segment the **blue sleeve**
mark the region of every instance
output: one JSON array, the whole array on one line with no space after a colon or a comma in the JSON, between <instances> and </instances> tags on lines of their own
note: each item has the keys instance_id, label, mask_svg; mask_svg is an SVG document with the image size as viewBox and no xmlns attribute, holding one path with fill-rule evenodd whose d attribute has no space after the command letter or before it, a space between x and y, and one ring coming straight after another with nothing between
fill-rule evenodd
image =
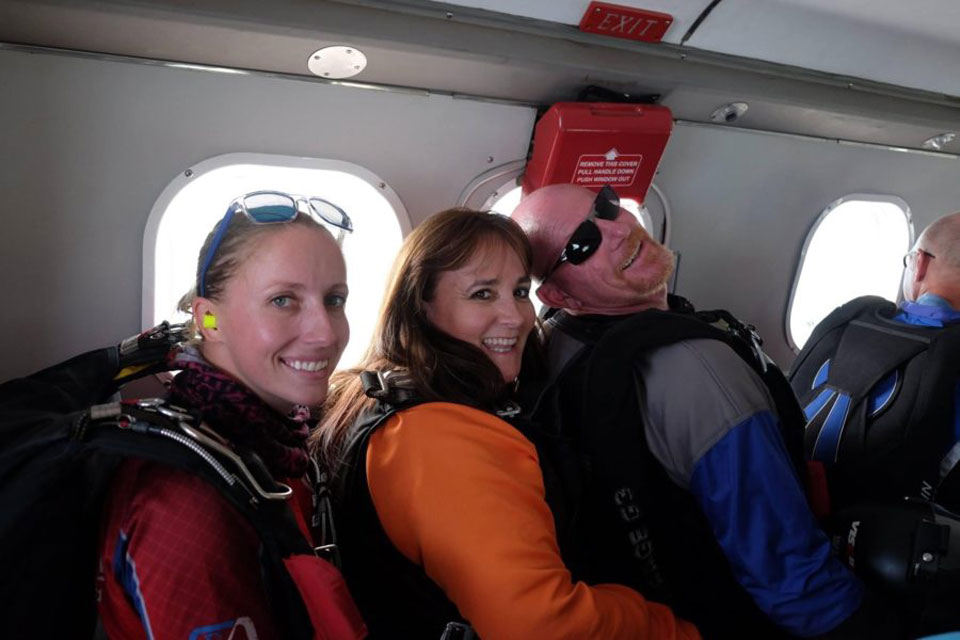
<instances>
[{"instance_id":1,"label":"blue sleeve","mask_svg":"<svg viewBox=\"0 0 960 640\"><path fill-rule=\"evenodd\" d=\"M829 541L814 519L783 444L775 416L768 411L761 411L748 417L731 429L698 460L691 475L690 489L697 499L730 563L736 579L751 595L759 608L781 627L799 636L810 636L827 632L841 623L859 607L863 594L862 584L832 555Z\"/></svg>"}]
</instances>

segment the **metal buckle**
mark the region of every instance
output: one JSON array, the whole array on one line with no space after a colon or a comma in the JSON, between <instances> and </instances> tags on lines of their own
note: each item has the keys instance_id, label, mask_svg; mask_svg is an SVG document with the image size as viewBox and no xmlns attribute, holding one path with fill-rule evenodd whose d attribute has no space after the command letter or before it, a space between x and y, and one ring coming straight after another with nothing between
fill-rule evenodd
<instances>
[{"instance_id":1,"label":"metal buckle","mask_svg":"<svg viewBox=\"0 0 960 640\"><path fill-rule=\"evenodd\" d=\"M334 543L330 544L327 544L314 547L313 550L317 556L332 562L338 551L338 545Z\"/></svg>"},{"instance_id":2,"label":"metal buckle","mask_svg":"<svg viewBox=\"0 0 960 640\"><path fill-rule=\"evenodd\" d=\"M374 371L364 371L360 373L361 380L364 390L365 396L377 399L386 399L389 395L389 385L383 372L376 370Z\"/></svg>"},{"instance_id":3,"label":"metal buckle","mask_svg":"<svg viewBox=\"0 0 960 640\"><path fill-rule=\"evenodd\" d=\"M522 410L521 406L517 403L513 401L508 401L502 408L496 411L496 415L502 418L511 418L520 414Z\"/></svg>"}]
</instances>

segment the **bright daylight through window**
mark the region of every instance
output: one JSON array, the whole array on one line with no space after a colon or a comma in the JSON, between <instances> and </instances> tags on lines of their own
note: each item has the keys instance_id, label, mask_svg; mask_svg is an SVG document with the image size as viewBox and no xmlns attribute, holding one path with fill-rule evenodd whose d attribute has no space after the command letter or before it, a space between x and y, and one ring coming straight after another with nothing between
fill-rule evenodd
<instances>
[{"instance_id":1,"label":"bright daylight through window","mask_svg":"<svg viewBox=\"0 0 960 640\"><path fill-rule=\"evenodd\" d=\"M907 205L897 198L880 196L852 196L838 200L828 208L812 231L802 258L789 311L788 336L797 350L801 349L818 323L836 307L854 298L865 295L877 295L893 301L897 300L902 272L901 256L911 247L912 235Z\"/></svg>"},{"instance_id":2,"label":"bright daylight through window","mask_svg":"<svg viewBox=\"0 0 960 640\"><path fill-rule=\"evenodd\" d=\"M229 203L238 196L257 190L273 190L323 198L338 205L348 213L354 225L354 232L345 236L343 244L350 292L346 308L351 328L351 338L340 362L340 369L358 362L372 335L390 266L403 239L397 213L383 194L368 180L343 170L310 167L314 163L329 166L337 164L327 161L296 161L302 166L281 166L262 164L229 164L195 176L174 195L163 212L157 229L153 284L153 324L166 319L182 321L184 316L175 312L178 300L194 284L197 255L207 233L224 214Z\"/></svg>"}]
</instances>

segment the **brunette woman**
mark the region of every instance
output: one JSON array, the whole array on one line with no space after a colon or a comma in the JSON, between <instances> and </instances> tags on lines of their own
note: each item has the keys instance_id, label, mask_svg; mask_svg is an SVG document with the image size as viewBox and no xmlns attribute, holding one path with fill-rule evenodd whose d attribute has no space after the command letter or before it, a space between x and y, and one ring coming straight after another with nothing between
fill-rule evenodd
<instances>
[{"instance_id":1,"label":"brunette woman","mask_svg":"<svg viewBox=\"0 0 960 640\"><path fill-rule=\"evenodd\" d=\"M325 459L339 466L338 521L345 575L374 636L386 638L439 638L449 621L468 622L483 640L546 638L698 638L694 627L675 618L667 607L646 601L641 595L621 585L574 583L559 554L553 517L544 498L544 483L535 445L505 419L517 412L513 394L536 373L535 315L529 297L531 250L519 226L503 216L458 209L439 213L418 226L406 240L397 259L382 308L379 328L359 369L334 376L328 414L316 440Z\"/></svg>"}]
</instances>

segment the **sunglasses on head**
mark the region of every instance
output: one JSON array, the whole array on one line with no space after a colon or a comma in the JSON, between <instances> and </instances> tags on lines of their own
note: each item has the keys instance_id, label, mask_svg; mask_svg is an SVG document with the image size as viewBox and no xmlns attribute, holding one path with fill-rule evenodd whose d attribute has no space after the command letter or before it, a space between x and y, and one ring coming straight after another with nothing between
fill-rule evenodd
<instances>
[{"instance_id":1,"label":"sunglasses on head","mask_svg":"<svg viewBox=\"0 0 960 640\"><path fill-rule=\"evenodd\" d=\"M293 221L299 213L305 213L320 223L337 228L337 244L341 242L344 232L353 232L353 226L349 216L339 207L321 198L296 195L273 191L257 191L239 197L230 204L224 216L218 224L216 232L208 250L198 277L197 290L199 296L206 296L205 277L233 217L237 213L242 213L254 224L266 224L285 223Z\"/></svg>"},{"instance_id":2,"label":"sunglasses on head","mask_svg":"<svg viewBox=\"0 0 960 640\"><path fill-rule=\"evenodd\" d=\"M619 214L620 209L618 196L612 187L604 186L597 195L590 211L586 218L574 231L562 250L557 260L544 276L542 281L546 281L563 263L568 262L575 265L581 264L594 254L602 242L602 234L594 219L609 220L614 220Z\"/></svg>"}]
</instances>

